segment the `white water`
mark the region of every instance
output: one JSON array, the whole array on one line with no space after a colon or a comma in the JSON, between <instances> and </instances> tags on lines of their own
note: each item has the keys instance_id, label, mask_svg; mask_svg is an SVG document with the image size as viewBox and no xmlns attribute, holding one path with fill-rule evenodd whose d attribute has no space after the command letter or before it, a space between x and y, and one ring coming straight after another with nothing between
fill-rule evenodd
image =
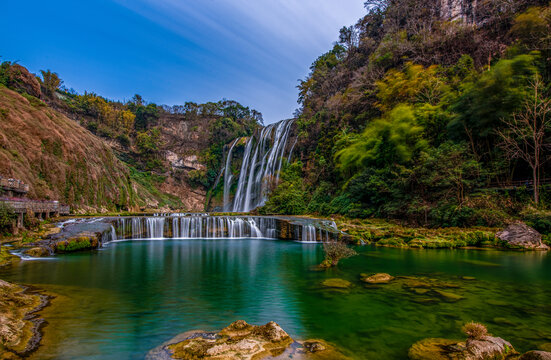
<instances>
[{"instance_id":1,"label":"white water","mask_svg":"<svg viewBox=\"0 0 551 360\"><path fill-rule=\"evenodd\" d=\"M180 215L174 216L158 216L126 218L122 217L115 220L114 226L103 234L102 242L106 243L112 241L128 239L194 239L198 238L211 239L255 238L278 239L278 222L276 218L256 216L204 216L204 214ZM293 240L308 243L328 241L335 239L336 232L332 231L330 225L320 222L319 227L312 223L296 224L292 225L294 234Z\"/></svg>"},{"instance_id":2,"label":"white water","mask_svg":"<svg viewBox=\"0 0 551 360\"><path fill-rule=\"evenodd\" d=\"M203 238L211 239L234 238L271 238L275 239L277 225L275 218L253 217L211 216L176 216L170 217L164 216L144 217L122 218L116 220L116 227L118 231L104 234L114 240L127 238L138 239L163 239L167 238L180 239Z\"/></svg>"},{"instance_id":3,"label":"white water","mask_svg":"<svg viewBox=\"0 0 551 360\"><path fill-rule=\"evenodd\" d=\"M233 183L233 175L231 171L231 160L233 148L239 139L233 142L226 158L224 172L224 211L247 212L264 204L267 199L267 186L272 177L278 182L279 175L285 155L291 127L294 120L290 119L269 125L261 130L259 135L250 137L246 144L241 167L237 184L237 189L233 201L230 201L230 190ZM291 150L286 159L290 161Z\"/></svg>"}]
</instances>

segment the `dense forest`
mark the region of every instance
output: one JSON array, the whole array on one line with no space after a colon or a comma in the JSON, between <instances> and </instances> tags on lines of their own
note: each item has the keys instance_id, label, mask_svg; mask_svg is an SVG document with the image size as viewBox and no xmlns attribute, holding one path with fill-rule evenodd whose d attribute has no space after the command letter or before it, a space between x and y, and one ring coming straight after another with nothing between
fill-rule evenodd
<instances>
[{"instance_id":1,"label":"dense forest","mask_svg":"<svg viewBox=\"0 0 551 360\"><path fill-rule=\"evenodd\" d=\"M298 86L300 107L297 113L300 134L297 146L301 159L285 169L280 183L260 212L294 214L316 213L322 215L341 214L353 217L381 217L401 219L411 224L434 226L500 225L508 218L521 216L528 218L551 206L550 169L547 162L551 153L551 7L546 2L493 0L480 2L473 17L453 21L441 17L438 1L380 0L365 2L367 14L353 26L341 28L339 39L332 49L318 58L311 66L311 72Z\"/></svg>"}]
</instances>

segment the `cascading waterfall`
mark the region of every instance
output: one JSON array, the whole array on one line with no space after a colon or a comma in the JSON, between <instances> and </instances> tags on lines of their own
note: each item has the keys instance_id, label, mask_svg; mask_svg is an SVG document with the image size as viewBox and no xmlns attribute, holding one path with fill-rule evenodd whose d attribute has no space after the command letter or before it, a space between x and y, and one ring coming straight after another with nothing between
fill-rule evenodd
<instances>
[{"instance_id":1,"label":"cascading waterfall","mask_svg":"<svg viewBox=\"0 0 551 360\"><path fill-rule=\"evenodd\" d=\"M258 137L252 135L247 142L237 184L237 190L232 203L229 199L230 188L232 184L233 176L231 172L231 158L233 148L239 139L233 143L228 153L225 164L224 173L224 211L243 212L247 212L255 208L264 204L266 200L266 180L270 177L275 176L275 181L279 180L279 175L285 155L288 140L293 119L281 121L263 128ZM289 153L287 159L290 159L291 151Z\"/></svg>"},{"instance_id":2,"label":"cascading waterfall","mask_svg":"<svg viewBox=\"0 0 551 360\"><path fill-rule=\"evenodd\" d=\"M106 243L131 239L220 239L253 238L278 239L294 240L308 243L312 243L337 240L340 236L335 222L324 220L291 222L274 217L252 216L210 216L199 213L187 214L181 213L166 215L145 216L129 217L121 217L108 220L108 227L102 234L101 242ZM100 221L93 219L89 222Z\"/></svg>"},{"instance_id":3,"label":"cascading waterfall","mask_svg":"<svg viewBox=\"0 0 551 360\"><path fill-rule=\"evenodd\" d=\"M224 238L275 238L277 224L275 218L253 217L211 216L174 216L172 217L160 216L148 217L120 218L116 220L116 224L119 234L117 235L113 227L110 235L115 240L118 238L122 239L126 238L139 239L158 239L169 238L180 239L203 238L219 239ZM130 222L131 226L127 226Z\"/></svg>"},{"instance_id":4,"label":"cascading waterfall","mask_svg":"<svg viewBox=\"0 0 551 360\"><path fill-rule=\"evenodd\" d=\"M233 178L233 175L231 171L231 162L232 152L234 147L239 140L240 139L236 139L232 144L227 155L226 162L224 170L224 191L223 195L224 207L224 211L231 211L229 201L231 182Z\"/></svg>"}]
</instances>

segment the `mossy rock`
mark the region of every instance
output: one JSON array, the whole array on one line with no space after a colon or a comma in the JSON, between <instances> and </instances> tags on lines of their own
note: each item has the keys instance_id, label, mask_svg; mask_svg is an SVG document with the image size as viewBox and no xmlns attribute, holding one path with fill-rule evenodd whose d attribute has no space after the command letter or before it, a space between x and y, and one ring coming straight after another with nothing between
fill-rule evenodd
<instances>
[{"instance_id":1,"label":"mossy rock","mask_svg":"<svg viewBox=\"0 0 551 360\"><path fill-rule=\"evenodd\" d=\"M99 241L97 235L92 233L83 233L76 236L60 241L56 243L56 252L66 253L71 252L86 250L95 249L99 247Z\"/></svg>"},{"instance_id":2,"label":"mossy rock","mask_svg":"<svg viewBox=\"0 0 551 360\"><path fill-rule=\"evenodd\" d=\"M50 256L50 252L47 248L41 247L34 247L24 251L24 254L33 257L45 257Z\"/></svg>"},{"instance_id":3,"label":"mossy rock","mask_svg":"<svg viewBox=\"0 0 551 360\"><path fill-rule=\"evenodd\" d=\"M325 280L320 284L324 287L327 288L346 289L351 287L352 283L346 280L338 278L333 278Z\"/></svg>"},{"instance_id":4,"label":"mossy rock","mask_svg":"<svg viewBox=\"0 0 551 360\"><path fill-rule=\"evenodd\" d=\"M447 360L451 359L447 356L448 351L445 349L450 346L456 345L459 341L447 339L437 338L430 338L419 341L412 345L408 352L408 356L410 360Z\"/></svg>"},{"instance_id":5,"label":"mossy rock","mask_svg":"<svg viewBox=\"0 0 551 360\"><path fill-rule=\"evenodd\" d=\"M546 343L538 345L538 349L544 351L551 352L551 343Z\"/></svg>"}]
</instances>

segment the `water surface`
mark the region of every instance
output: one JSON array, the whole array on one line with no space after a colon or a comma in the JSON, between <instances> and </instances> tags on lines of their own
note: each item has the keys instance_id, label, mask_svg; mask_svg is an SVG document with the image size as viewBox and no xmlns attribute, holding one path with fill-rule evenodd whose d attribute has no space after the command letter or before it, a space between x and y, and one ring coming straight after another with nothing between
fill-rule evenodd
<instances>
[{"instance_id":1,"label":"water surface","mask_svg":"<svg viewBox=\"0 0 551 360\"><path fill-rule=\"evenodd\" d=\"M140 359L151 349L180 333L192 329L217 330L240 318L257 325L275 320L296 339L322 338L334 343L357 359L404 359L411 344L425 337L462 338L460 330L462 323L473 320L487 324L491 333L511 341L518 350L525 351L551 341L551 258L545 253L457 250L408 250L368 247L359 248L360 256L342 261L338 268L320 272L314 269L324 256L320 245L260 239L187 240L118 241L99 251L58 256L53 260L26 261L0 272L0 278L14 282L30 284L59 294L42 314L48 323L42 345L32 358L39 359ZM385 272L400 276L413 276L451 284L444 291L461 296L462 300L454 301L429 294L419 295L403 286L403 280L379 287L366 287L359 280L359 273ZM323 280L336 277L352 281L351 290L326 290L319 285ZM477 280L462 280L465 275Z\"/></svg>"}]
</instances>

